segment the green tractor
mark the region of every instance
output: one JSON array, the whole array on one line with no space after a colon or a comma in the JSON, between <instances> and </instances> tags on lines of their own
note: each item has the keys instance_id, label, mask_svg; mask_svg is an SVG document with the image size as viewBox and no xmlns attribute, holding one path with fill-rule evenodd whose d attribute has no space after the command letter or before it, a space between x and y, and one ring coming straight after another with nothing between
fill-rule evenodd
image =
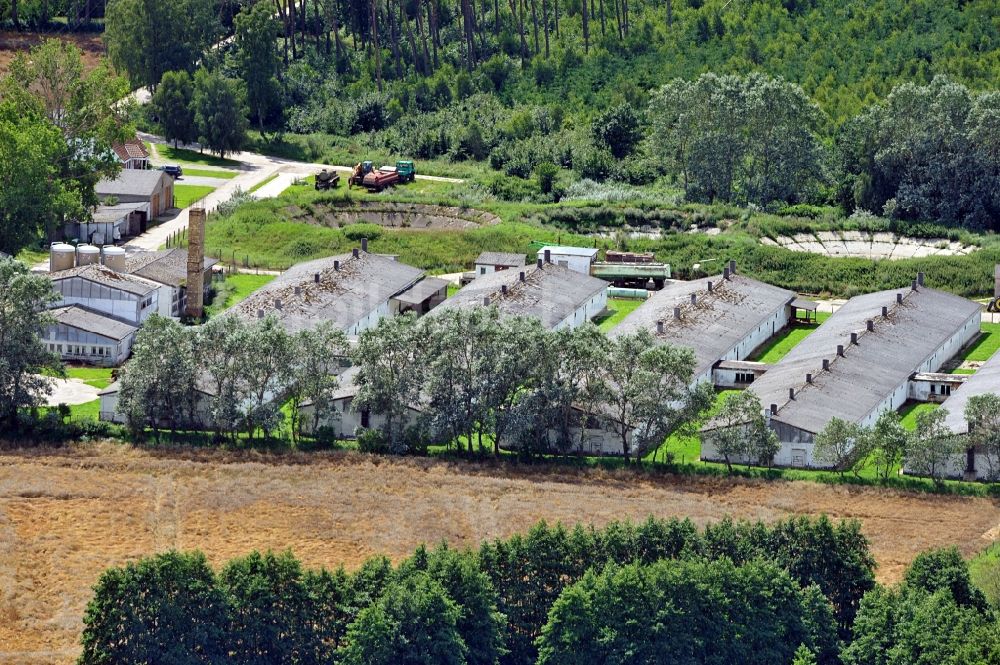
<instances>
[{"instance_id":1,"label":"green tractor","mask_svg":"<svg viewBox=\"0 0 1000 665\"><path fill-rule=\"evenodd\" d=\"M415 169L414 162L410 160L400 160L396 162L396 169L399 176L399 183L406 183L414 181L416 173Z\"/></svg>"}]
</instances>

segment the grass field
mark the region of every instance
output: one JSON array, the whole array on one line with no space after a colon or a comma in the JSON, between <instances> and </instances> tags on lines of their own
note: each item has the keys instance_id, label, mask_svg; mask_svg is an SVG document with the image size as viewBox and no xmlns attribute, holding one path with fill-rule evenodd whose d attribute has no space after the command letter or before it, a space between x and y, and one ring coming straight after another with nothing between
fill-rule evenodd
<instances>
[{"instance_id":1,"label":"grass field","mask_svg":"<svg viewBox=\"0 0 1000 665\"><path fill-rule=\"evenodd\" d=\"M216 296L212 304L205 308L208 315L212 316L236 304L249 296L252 292L273 280L275 276L271 275L241 274L237 273L228 275L223 283L217 286Z\"/></svg>"},{"instance_id":2,"label":"grass field","mask_svg":"<svg viewBox=\"0 0 1000 665\"><path fill-rule=\"evenodd\" d=\"M645 301L637 299L629 299L609 298L607 306L610 313L605 316L599 318L594 321L603 332L609 331L619 324L625 317L641 305Z\"/></svg>"},{"instance_id":3,"label":"grass field","mask_svg":"<svg viewBox=\"0 0 1000 665\"><path fill-rule=\"evenodd\" d=\"M188 168L183 168L184 176L191 176L206 177L222 179L232 179L239 175L237 171L214 169Z\"/></svg>"},{"instance_id":4,"label":"grass field","mask_svg":"<svg viewBox=\"0 0 1000 665\"><path fill-rule=\"evenodd\" d=\"M29 249L27 248L22 250L18 253L16 258L27 265L32 266L48 259L49 255L47 251L35 249Z\"/></svg>"},{"instance_id":5,"label":"grass field","mask_svg":"<svg viewBox=\"0 0 1000 665\"><path fill-rule=\"evenodd\" d=\"M113 382L112 372L112 368L101 368L84 366L78 367L66 367L66 374L67 378L72 378L79 379L91 386L101 389L105 388Z\"/></svg>"},{"instance_id":6,"label":"grass field","mask_svg":"<svg viewBox=\"0 0 1000 665\"><path fill-rule=\"evenodd\" d=\"M186 208L216 190L212 186L197 185L175 184L174 189L175 203L175 207L180 208Z\"/></svg>"},{"instance_id":7,"label":"grass field","mask_svg":"<svg viewBox=\"0 0 1000 665\"><path fill-rule=\"evenodd\" d=\"M771 364L776 363L814 331L831 315L827 312L817 312L817 322L813 324L794 323L781 330L756 352L750 359L761 362Z\"/></svg>"},{"instance_id":8,"label":"grass field","mask_svg":"<svg viewBox=\"0 0 1000 665\"><path fill-rule=\"evenodd\" d=\"M239 161L219 157L209 154L181 148L176 148L163 144L151 144L146 141L145 145L151 154L153 162L157 164L179 164L186 167L187 165L231 168L243 166Z\"/></svg>"},{"instance_id":9,"label":"grass field","mask_svg":"<svg viewBox=\"0 0 1000 665\"><path fill-rule=\"evenodd\" d=\"M923 549L955 544L968 556L988 546L1000 521L1000 507L991 499L922 495L885 489L709 477L686 477L619 470L469 463L440 460L381 458L349 453L275 454L145 450L110 444L79 444L66 449L0 453L0 551L0 662L27 664L71 663L77 653L82 614L93 585L103 569L167 548L202 549L214 565L253 549L292 550L307 567L355 567L365 558L381 552L398 561L420 543L446 540L456 546L476 546L483 540L522 532L538 520L603 524L613 519L682 516L702 525L729 516L770 521L800 514L860 519L878 562L877 578L888 583L899 579L904 567Z\"/></svg>"}]
</instances>

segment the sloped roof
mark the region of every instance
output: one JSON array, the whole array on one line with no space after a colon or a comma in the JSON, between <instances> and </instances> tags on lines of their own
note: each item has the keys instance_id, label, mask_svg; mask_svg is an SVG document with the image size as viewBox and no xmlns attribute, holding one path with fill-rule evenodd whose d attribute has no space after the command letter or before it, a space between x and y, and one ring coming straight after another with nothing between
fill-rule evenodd
<instances>
[{"instance_id":1,"label":"sloped roof","mask_svg":"<svg viewBox=\"0 0 1000 665\"><path fill-rule=\"evenodd\" d=\"M896 388L903 383L972 317L981 311L978 304L955 295L922 287L915 292L909 288L882 291L852 298L749 388L760 397L765 408L777 403L779 411L772 419L809 432L819 432L834 416L854 422L862 421ZM822 371L822 359L830 360L830 371ZM851 332L858 333L858 344L850 344ZM837 345L844 345L845 356L837 356ZM867 320L874 320L874 332L867 331ZM796 390L795 400L789 400L789 388ZM806 373L813 374L813 384L806 383ZM883 306L888 308L888 316L883 318L881 312ZM903 302L897 305L897 292L903 295ZM949 359L941 356L938 364Z\"/></svg>"},{"instance_id":2,"label":"sloped roof","mask_svg":"<svg viewBox=\"0 0 1000 665\"><path fill-rule=\"evenodd\" d=\"M122 143L115 143L112 148L121 161L125 162L131 159L137 158L142 159L148 158L149 154L143 142L137 138L134 138Z\"/></svg>"},{"instance_id":3,"label":"sloped roof","mask_svg":"<svg viewBox=\"0 0 1000 665\"><path fill-rule=\"evenodd\" d=\"M117 272L99 264L93 264L84 266L78 266L67 270L54 272L49 275L53 282L76 277L139 295L145 295L157 290L158 286L140 277Z\"/></svg>"},{"instance_id":4,"label":"sloped roof","mask_svg":"<svg viewBox=\"0 0 1000 665\"><path fill-rule=\"evenodd\" d=\"M406 304L418 305L447 287L451 283L446 280L434 277L425 277L410 288L403 292L395 296L395 299Z\"/></svg>"},{"instance_id":5,"label":"sloped roof","mask_svg":"<svg viewBox=\"0 0 1000 665\"><path fill-rule=\"evenodd\" d=\"M170 176L159 170L123 169L115 179L102 178L95 186L95 193L99 196L134 196L151 197L160 186L161 181L165 178L169 180Z\"/></svg>"},{"instance_id":6,"label":"sloped roof","mask_svg":"<svg viewBox=\"0 0 1000 665\"><path fill-rule=\"evenodd\" d=\"M135 333L138 329L137 327L111 318L89 309L78 305L54 308L50 313L54 319L61 324L99 335L113 340L120 341Z\"/></svg>"},{"instance_id":7,"label":"sloped roof","mask_svg":"<svg viewBox=\"0 0 1000 665\"><path fill-rule=\"evenodd\" d=\"M1000 395L1000 351L998 351L972 375L962 375L967 380L958 388L953 390L951 394L940 407L949 410L944 422L954 434L963 434L968 432L968 422L964 414L967 403L971 397L990 393Z\"/></svg>"},{"instance_id":8,"label":"sloped roof","mask_svg":"<svg viewBox=\"0 0 1000 665\"><path fill-rule=\"evenodd\" d=\"M792 302L796 296L794 292L739 275L734 275L726 281L720 274L702 280L670 283L654 294L630 314L610 332L611 337L629 334L641 329L649 330L658 342L688 347L694 351L696 362L694 372L695 377L705 374L727 353L758 328L776 311ZM674 307L680 307L681 319L675 318ZM663 322L663 333L657 333L657 322ZM696 305L691 303L692 293L697 297ZM712 292L708 292L708 281L714 286Z\"/></svg>"},{"instance_id":9,"label":"sloped roof","mask_svg":"<svg viewBox=\"0 0 1000 665\"><path fill-rule=\"evenodd\" d=\"M474 264L479 265L507 266L508 267L519 267L525 265L525 255L516 253L492 252L483 252L475 259Z\"/></svg>"},{"instance_id":10,"label":"sloped roof","mask_svg":"<svg viewBox=\"0 0 1000 665\"><path fill-rule=\"evenodd\" d=\"M543 257L545 250L550 250L552 255L577 256L588 257L595 258L599 250L596 248L592 248L569 246L563 246L547 245L538 250L538 256Z\"/></svg>"},{"instance_id":11,"label":"sloped roof","mask_svg":"<svg viewBox=\"0 0 1000 665\"><path fill-rule=\"evenodd\" d=\"M243 301L224 313L256 321L259 312L278 318L287 329L293 331L312 328L325 320L345 331L394 296L410 288L424 276L422 270L385 257L360 251L357 259L350 254L329 257L297 264ZM339 270L334 269L335 261L341 262ZM317 273L320 277L319 282L314 281Z\"/></svg>"},{"instance_id":12,"label":"sloped roof","mask_svg":"<svg viewBox=\"0 0 1000 665\"><path fill-rule=\"evenodd\" d=\"M541 268L534 266L526 267L524 271L506 270L479 276L436 308L432 313L453 308L465 308L483 306L484 298L490 298L490 304L497 307L501 314L512 316L527 316L538 318L546 328L553 328L593 297L607 288L608 284L602 280L550 263ZM525 282L518 281L520 272L525 272ZM509 287L505 295L502 291L503 286Z\"/></svg>"},{"instance_id":13,"label":"sloped roof","mask_svg":"<svg viewBox=\"0 0 1000 665\"><path fill-rule=\"evenodd\" d=\"M151 252L138 252L127 256L125 266L127 272L148 279L161 284L178 287L186 283L188 252L181 247ZM205 257L203 261L203 270L208 270L218 263L217 259Z\"/></svg>"}]
</instances>

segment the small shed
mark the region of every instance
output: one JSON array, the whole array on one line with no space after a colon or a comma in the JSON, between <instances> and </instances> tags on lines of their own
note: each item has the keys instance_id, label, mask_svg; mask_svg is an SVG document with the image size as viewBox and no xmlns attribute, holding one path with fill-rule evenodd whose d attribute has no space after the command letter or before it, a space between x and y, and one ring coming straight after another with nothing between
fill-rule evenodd
<instances>
[{"instance_id":1,"label":"small shed","mask_svg":"<svg viewBox=\"0 0 1000 665\"><path fill-rule=\"evenodd\" d=\"M477 258L474 263L475 267L474 275L477 276L489 274L499 271L522 267L525 265L525 255L515 253L493 252L482 252Z\"/></svg>"},{"instance_id":2,"label":"small shed","mask_svg":"<svg viewBox=\"0 0 1000 665\"><path fill-rule=\"evenodd\" d=\"M117 158L122 164L123 169L131 169L144 170L149 167L149 153L144 144L137 136L124 142L113 144L112 148Z\"/></svg>"},{"instance_id":3,"label":"small shed","mask_svg":"<svg viewBox=\"0 0 1000 665\"><path fill-rule=\"evenodd\" d=\"M545 262L550 262L582 274L591 275L591 265L597 260L598 248L592 248L565 246L555 246L547 245L538 250L537 258Z\"/></svg>"},{"instance_id":4,"label":"small shed","mask_svg":"<svg viewBox=\"0 0 1000 665\"><path fill-rule=\"evenodd\" d=\"M57 354L65 361L79 361L100 366L118 366L128 358L138 327L112 318L78 305L71 305L54 309L50 312L55 322L47 328L42 341L49 351Z\"/></svg>"},{"instance_id":5,"label":"small shed","mask_svg":"<svg viewBox=\"0 0 1000 665\"><path fill-rule=\"evenodd\" d=\"M441 278L431 277L426 277L405 291L396 295L393 299L398 305L398 313L414 312L418 315L425 314L444 301L447 297L447 289L450 282Z\"/></svg>"},{"instance_id":6,"label":"small shed","mask_svg":"<svg viewBox=\"0 0 1000 665\"><path fill-rule=\"evenodd\" d=\"M155 219L174 206L173 179L166 172L156 170L123 169L115 179L103 178L95 186L95 192L102 201L112 197L120 203L149 203L148 215L150 219Z\"/></svg>"}]
</instances>

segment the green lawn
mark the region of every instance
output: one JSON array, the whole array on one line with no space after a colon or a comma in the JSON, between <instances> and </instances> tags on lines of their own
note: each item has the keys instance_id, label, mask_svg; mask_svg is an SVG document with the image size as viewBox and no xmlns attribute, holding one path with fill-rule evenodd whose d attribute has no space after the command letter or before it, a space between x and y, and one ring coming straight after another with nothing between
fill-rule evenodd
<instances>
[{"instance_id":1,"label":"green lawn","mask_svg":"<svg viewBox=\"0 0 1000 665\"><path fill-rule=\"evenodd\" d=\"M194 165L214 167L238 167L242 164L236 160L221 158L209 154L181 148L175 148L162 144L156 144L154 148L148 142L146 145L153 157L152 161L158 164L167 164Z\"/></svg>"},{"instance_id":2,"label":"green lawn","mask_svg":"<svg viewBox=\"0 0 1000 665\"><path fill-rule=\"evenodd\" d=\"M105 388L113 382L112 372L112 368L103 368L83 366L81 367L66 367L66 372L67 378L73 378L82 380L87 384L100 389Z\"/></svg>"},{"instance_id":3,"label":"green lawn","mask_svg":"<svg viewBox=\"0 0 1000 665\"><path fill-rule=\"evenodd\" d=\"M608 298L607 307L609 313L594 320L601 331L608 332L616 326L630 313L640 306L644 301L637 299Z\"/></svg>"},{"instance_id":4,"label":"green lawn","mask_svg":"<svg viewBox=\"0 0 1000 665\"><path fill-rule=\"evenodd\" d=\"M217 290L214 300L206 309L209 316L216 314L238 303L248 297L252 292L273 280L276 276L272 275L240 274L230 274L223 283L217 286Z\"/></svg>"},{"instance_id":5,"label":"green lawn","mask_svg":"<svg viewBox=\"0 0 1000 665\"><path fill-rule=\"evenodd\" d=\"M781 330L756 352L750 359L760 362L771 364L776 363L813 332L831 315L825 312L817 312L817 324L806 324L794 323Z\"/></svg>"},{"instance_id":6,"label":"green lawn","mask_svg":"<svg viewBox=\"0 0 1000 665\"><path fill-rule=\"evenodd\" d=\"M647 461L663 460L666 455L671 456L676 464L692 464L710 466L720 466L700 461L700 439L697 433L688 435L672 433L659 448L649 451L643 459ZM726 395L730 393L740 392L732 389L718 391L714 404L706 418L707 421L718 412Z\"/></svg>"},{"instance_id":7,"label":"green lawn","mask_svg":"<svg viewBox=\"0 0 1000 665\"><path fill-rule=\"evenodd\" d=\"M1000 348L1000 323L993 324L989 323L982 323L982 334L966 351L961 358L962 361L970 361L983 362L991 358Z\"/></svg>"},{"instance_id":8,"label":"green lawn","mask_svg":"<svg viewBox=\"0 0 1000 665\"><path fill-rule=\"evenodd\" d=\"M208 186L195 185L175 184L174 189L175 207L180 208L186 208L214 191L215 188Z\"/></svg>"},{"instance_id":9,"label":"green lawn","mask_svg":"<svg viewBox=\"0 0 1000 665\"><path fill-rule=\"evenodd\" d=\"M183 168L183 176L191 176L206 177L222 179L231 179L239 175L239 172L230 170L207 169L193 168Z\"/></svg>"},{"instance_id":10,"label":"green lawn","mask_svg":"<svg viewBox=\"0 0 1000 665\"><path fill-rule=\"evenodd\" d=\"M17 254L16 258L26 264L32 266L48 259L49 254L46 250L24 248Z\"/></svg>"}]
</instances>

